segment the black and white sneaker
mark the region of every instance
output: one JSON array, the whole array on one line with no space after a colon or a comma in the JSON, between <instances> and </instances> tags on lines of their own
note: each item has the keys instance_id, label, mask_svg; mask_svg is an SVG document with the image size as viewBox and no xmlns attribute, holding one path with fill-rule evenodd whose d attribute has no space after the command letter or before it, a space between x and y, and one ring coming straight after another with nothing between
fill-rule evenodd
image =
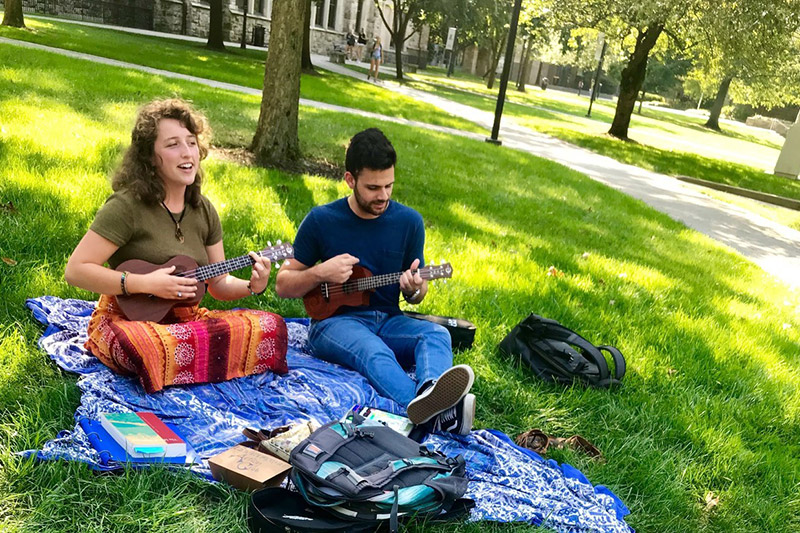
<instances>
[{"instance_id":1,"label":"black and white sneaker","mask_svg":"<svg viewBox=\"0 0 800 533\"><path fill-rule=\"evenodd\" d=\"M447 432L462 435L466 435L470 433L474 422L475 410L475 395L471 394L467 394L463 399L454 406L440 413L434 420L432 431Z\"/></svg>"},{"instance_id":2,"label":"black and white sneaker","mask_svg":"<svg viewBox=\"0 0 800 533\"><path fill-rule=\"evenodd\" d=\"M418 394L409 404L407 408L408 418L415 424L422 424L430 420L438 414L456 405L469 391L474 381L474 373L469 365L457 365L447 370L430 386Z\"/></svg>"}]
</instances>

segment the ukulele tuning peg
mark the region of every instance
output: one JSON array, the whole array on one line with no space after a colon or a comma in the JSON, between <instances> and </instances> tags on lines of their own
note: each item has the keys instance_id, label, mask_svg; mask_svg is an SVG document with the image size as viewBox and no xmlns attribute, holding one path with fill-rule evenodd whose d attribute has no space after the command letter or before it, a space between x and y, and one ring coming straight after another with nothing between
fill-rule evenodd
<instances>
[{"instance_id":1,"label":"ukulele tuning peg","mask_svg":"<svg viewBox=\"0 0 800 533\"><path fill-rule=\"evenodd\" d=\"M282 244L282 240L278 239L280 240L277 240L276 244L279 245L280 245Z\"/></svg>"},{"instance_id":2,"label":"ukulele tuning peg","mask_svg":"<svg viewBox=\"0 0 800 533\"><path fill-rule=\"evenodd\" d=\"M273 242L269 241L267 243L270 248L272 245L272 243Z\"/></svg>"}]
</instances>

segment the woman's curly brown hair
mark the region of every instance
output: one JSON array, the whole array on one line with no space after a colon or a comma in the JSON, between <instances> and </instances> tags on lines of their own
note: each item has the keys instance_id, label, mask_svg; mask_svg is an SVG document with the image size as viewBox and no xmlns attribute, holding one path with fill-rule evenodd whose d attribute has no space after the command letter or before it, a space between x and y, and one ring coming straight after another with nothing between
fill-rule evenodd
<instances>
[{"instance_id":1,"label":"woman's curly brown hair","mask_svg":"<svg viewBox=\"0 0 800 533\"><path fill-rule=\"evenodd\" d=\"M149 204L158 204L165 199L165 191L162 181L157 174L153 163L155 142L158 134L158 125L161 119L175 119L197 137L200 162L208 155L210 131L207 119L187 102L180 99L153 100L139 110L131 135L131 144L125 153L121 164L112 178L112 189L116 191L125 188L129 190L140 200ZM199 165L194 183L186 188L185 201L195 207L200 205L201 186L203 177L203 170Z\"/></svg>"}]
</instances>

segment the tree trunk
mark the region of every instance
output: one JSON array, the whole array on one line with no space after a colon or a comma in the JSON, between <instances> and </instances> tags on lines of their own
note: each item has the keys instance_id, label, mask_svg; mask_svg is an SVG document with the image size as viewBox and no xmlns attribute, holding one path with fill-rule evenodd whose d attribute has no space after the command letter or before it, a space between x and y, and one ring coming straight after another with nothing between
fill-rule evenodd
<instances>
[{"instance_id":1,"label":"tree trunk","mask_svg":"<svg viewBox=\"0 0 800 533\"><path fill-rule=\"evenodd\" d=\"M273 0L272 21L270 31L269 52L267 56L260 114L256 132L251 146L258 164L263 165L281 166L300 157L298 133L298 112L300 89L300 77L304 13L305 3L292 0Z\"/></svg>"},{"instance_id":2,"label":"tree trunk","mask_svg":"<svg viewBox=\"0 0 800 533\"><path fill-rule=\"evenodd\" d=\"M394 58L396 77L398 81L403 81L403 48L406 43L405 36L406 38L406 30L408 30L408 18L401 25L394 37L394 52L395 50Z\"/></svg>"},{"instance_id":3,"label":"tree trunk","mask_svg":"<svg viewBox=\"0 0 800 533\"><path fill-rule=\"evenodd\" d=\"M218 50L225 50L223 32L223 0L210 0L209 23L209 31L207 44L207 48Z\"/></svg>"},{"instance_id":4,"label":"tree trunk","mask_svg":"<svg viewBox=\"0 0 800 533\"><path fill-rule=\"evenodd\" d=\"M498 45L492 50L492 58L489 73L488 71L487 89L492 89L494 82L496 78L496 72L500 57L507 35L504 35L499 41Z\"/></svg>"},{"instance_id":5,"label":"tree trunk","mask_svg":"<svg viewBox=\"0 0 800 533\"><path fill-rule=\"evenodd\" d=\"M627 66L623 70L621 76L620 91L613 121L608 133L613 136L624 140L628 140L628 132L631 118L638 94L644 82L649 53L655 45L657 40L664 28L664 24L653 24L637 36L636 45Z\"/></svg>"},{"instance_id":6,"label":"tree trunk","mask_svg":"<svg viewBox=\"0 0 800 533\"><path fill-rule=\"evenodd\" d=\"M2 24L4 26L10 26L20 28L25 28L22 6L22 0L5 0L4 9L4 14Z\"/></svg>"},{"instance_id":7,"label":"tree trunk","mask_svg":"<svg viewBox=\"0 0 800 533\"><path fill-rule=\"evenodd\" d=\"M303 32L303 44L301 66L301 70L306 73L313 74L317 74L311 61L310 44L311 6L312 0L305 0L305 10Z\"/></svg>"},{"instance_id":8,"label":"tree trunk","mask_svg":"<svg viewBox=\"0 0 800 533\"><path fill-rule=\"evenodd\" d=\"M523 52L521 58L521 63L519 69L519 74L518 78L517 87L516 87L518 91L525 92L525 86L528 74L528 62L529 56L532 46L532 39L528 39L527 43L527 47L523 47Z\"/></svg>"},{"instance_id":9,"label":"tree trunk","mask_svg":"<svg viewBox=\"0 0 800 533\"><path fill-rule=\"evenodd\" d=\"M393 37L395 48L396 78L397 80L402 82L403 80L402 51L404 46L408 20L402 21L402 13L395 13L394 20L395 25Z\"/></svg>"},{"instance_id":10,"label":"tree trunk","mask_svg":"<svg viewBox=\"0 0 800 533\"><path fill-rule=\"evenodd\" d=\"M729 76L724 78L720 85L714 102L711 108L709 117L704 126L720 132L719 119L733 77Z\"/></svg>"}]
</instances>

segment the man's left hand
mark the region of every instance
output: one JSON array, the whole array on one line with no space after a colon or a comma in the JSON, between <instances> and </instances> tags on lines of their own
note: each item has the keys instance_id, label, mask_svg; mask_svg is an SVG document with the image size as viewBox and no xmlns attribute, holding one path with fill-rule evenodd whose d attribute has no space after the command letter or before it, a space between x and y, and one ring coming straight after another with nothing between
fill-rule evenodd
<instances>
[{"instance_id":1,"label":"man's left hand","mask_svg":"<svg viewBox=\"0 0 800 533\"><path fill-rule=\"evenodd\" d=\"M400 288L402 292L407 298L411 298L415 294L422 289L424 282L418 270L420 259L415 259L412 263L409 269L403 272L399 280Z\"/></svg>"}]
</instances>

